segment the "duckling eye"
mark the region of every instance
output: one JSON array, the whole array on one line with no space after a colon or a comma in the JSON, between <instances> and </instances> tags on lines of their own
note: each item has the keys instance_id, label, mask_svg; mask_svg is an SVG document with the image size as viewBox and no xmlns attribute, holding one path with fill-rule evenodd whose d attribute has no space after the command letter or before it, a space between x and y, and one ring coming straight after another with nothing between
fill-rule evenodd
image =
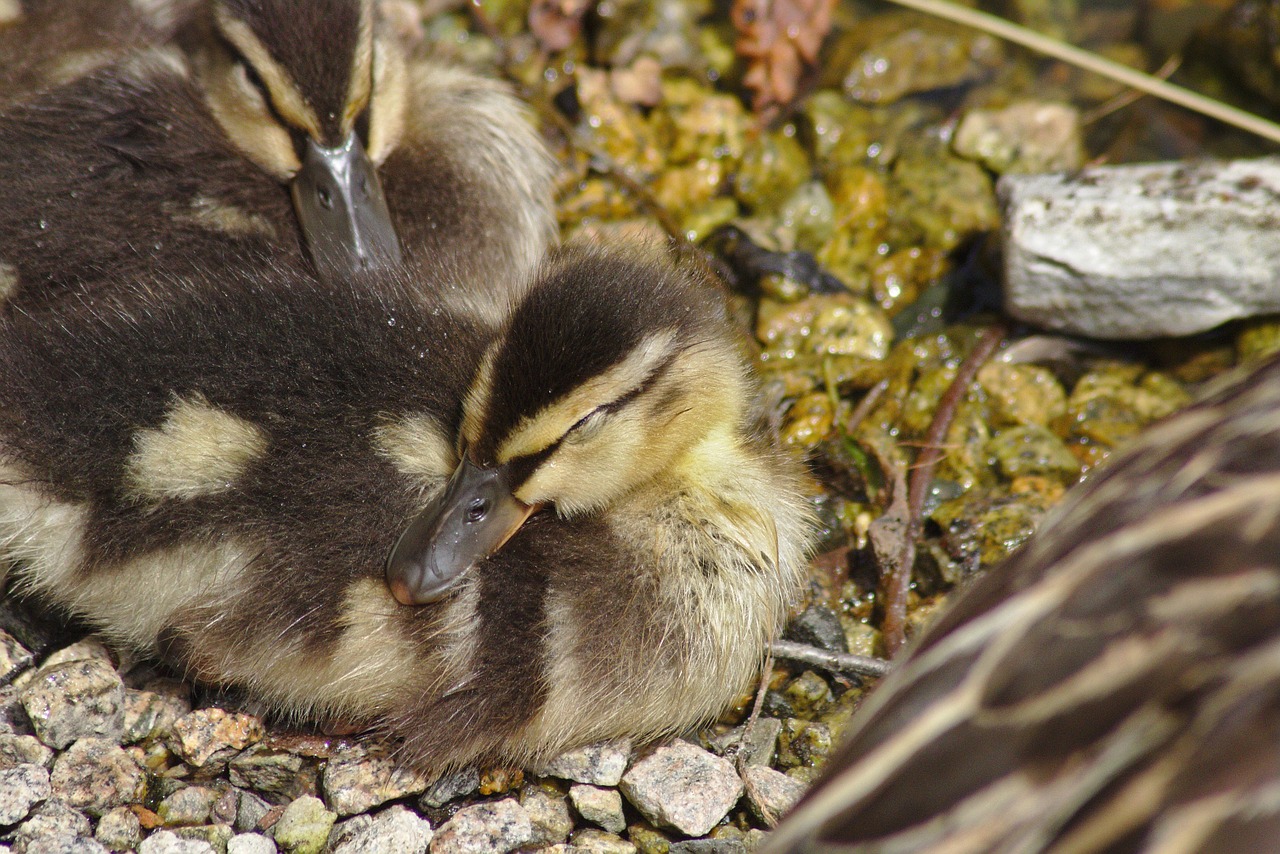
<instances>
[{"instance_id":1,"label":"duckling eye","mask_svg":"<svg viewBox=\"0 0 1280 854\"><path fill-rule=\"evenodd\" d=\"M603 416L606 410L606 406L599 406L588 413L581 418L566 431L566 437L576 433L575 438L581 438L603 423Z\"/></svg>"},{"instance_id":2,"label":"duckling eye","mask_svg":"<svg viewBox=\"0 0 1280 854\"><path fill-rule=\"evenodd\" d=\"M488 514L489 510L489 503L487 499L481 498L475 498L468 506L465 515L466 522L474 524L483 521Z\"/></svg>"}]
</instances>

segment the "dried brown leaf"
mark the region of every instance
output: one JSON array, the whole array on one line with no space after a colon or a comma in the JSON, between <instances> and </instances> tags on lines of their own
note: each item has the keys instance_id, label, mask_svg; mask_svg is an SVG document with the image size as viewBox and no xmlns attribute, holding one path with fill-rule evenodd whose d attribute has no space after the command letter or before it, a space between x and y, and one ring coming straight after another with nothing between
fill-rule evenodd
<instances>
[{"instance_id":1,"label":"dried brown leaf","mask_svg":"<svg viewBox=\"0 0 1280 854\"><path fill-rule=\"evenodd\" d=\"M735 47L736 53L748 62L743 84L753 92L753 104L757 111L773 105L788 104L796 95L799 81L806 68L815 61L822 42L830 30L835 0L735 0L732 9L732 20L738 35Z\"/></svg>"},{"instance_id":2,"label":"dried brown leaf","mask_svg":"<svg viewBox=\"0 0 1280 854\"><path fill-rule=\"evenodd\" d=\"M532 0L528 15L529 28L541 46L549 51L559 51L568 48L581 32L583 19L591 7L593 0Z\"/></svg>"}]
</instances>

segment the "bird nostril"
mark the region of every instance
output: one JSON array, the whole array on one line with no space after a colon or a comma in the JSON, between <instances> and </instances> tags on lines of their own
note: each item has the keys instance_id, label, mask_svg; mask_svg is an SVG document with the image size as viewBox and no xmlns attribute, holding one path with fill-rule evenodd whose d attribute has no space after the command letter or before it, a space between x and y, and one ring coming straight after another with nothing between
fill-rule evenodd
<instances>
[{"instance_id":1,"label":"bird nostril","mask_svg":"<svg viewBox=\"0 0 1280 854\"><path fill-rule=\"evenodd\" d=\"M317 192L318 199L322 207L326 209L332 209L332 197L327 188L320 188Z\"/></svg>"},{"instance_id":2,"label":"bird nostril","mask_svg":"<svg viewBox=\"0 0 1280 854\"><path fill-rule=\"evenodd\" d=\"M489 509L489 502L485 499L477 498L471 502L466 511L465 519L469 523L477 523L483 520L487 516Z\"/></svg>"}]
</instances>

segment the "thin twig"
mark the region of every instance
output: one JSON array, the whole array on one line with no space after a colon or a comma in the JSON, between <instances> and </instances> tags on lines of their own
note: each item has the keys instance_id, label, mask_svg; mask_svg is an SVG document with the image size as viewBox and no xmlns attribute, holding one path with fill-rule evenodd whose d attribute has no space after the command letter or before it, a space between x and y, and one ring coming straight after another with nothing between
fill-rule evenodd
<instances>
[{"instance_id":1,"label":"thin twig","mask_svg":"<svg viewBox=\"0 0 1280 854\"><path fill-rule=\"evenodd\" d=\"M1066 43L1049 37L996 16L960 6L947 0L890 0L895 4L967 26L1115 81L1161 99L1249 132L1273 142L1280 143L1280 126L1248 112L1241 110Z\"/></svg>"},{"instance_id":2,"label":"thin twig","mask_svg":"<svg viewBox=\"0 0 1280 854\"><path fill-rule=\"evenodd\" d=\"M1128 106L1146 96L1146 93L1132 89L1127 89L1081 115L1081 125L1088 126L1115 112ZM1174 54L1152 76L1165 81L1181 66L1182 56Z\"/></svg>"},{"instance_id":3,"label":"thin twig","mask_svg":"<svg viewBox=\"0 0 1280 854\"><path fill-rule=\"evenodd\" d=\"M791 661L835 673L878 678L884 676L890 669L891 663L884 659L848 653L832 652L797 642L779 640L771 643L771 652L779 659Z\"/></svg>"},{"instance_id":4,"label":"thin twig","mask_svg":"<svg viewBox=\"0 0 1280 854\"><path fill-rule=\"evenodd\" d=\"M742 781L748 795L760 808L760 817L770 830L777 825L779 818L767 805L766 801L757 790L753 780L746 775L747 759L747 748L751 743L752 734L758 722L772 674L775 654L771 644L768 650L752 709L740 736L735 757L735 767Z\"/></svg>"},{"instance_id":5,"label":"thin twig","mask_svg":"<svg viewBox=\"0 0 1280 854\"><path fill-rule=\"evenodd\" d=\"M982 365L989 360L1008 332L1004 324L997 324L985 330L969 354L961 363L954 378L939 402L926 435L923 446L910 473L907 495L907 516L900 554L892 572L883 585L885 598L882 632L886 651L891 658L900 650L906 639L906 610L917 542L923 529L923 510L926 497L934 478L934 473L945 452L944 441L960 405Z\"/></svg>"}]
</instances>

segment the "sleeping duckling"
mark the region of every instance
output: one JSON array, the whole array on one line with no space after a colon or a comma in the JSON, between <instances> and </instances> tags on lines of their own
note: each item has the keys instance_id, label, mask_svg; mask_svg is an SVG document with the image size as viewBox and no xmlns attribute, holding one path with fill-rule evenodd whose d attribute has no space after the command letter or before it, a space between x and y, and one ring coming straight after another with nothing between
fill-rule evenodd
<instances>
[{"instance_id":1,"label":"sleeping duckling","mask_svg":"<svg viewBox=\"0 0 1280 854\"><path fill-rule=\"evenodd\" d=\"M394 266L403 258L423 272L422 281L453 280L455 301L495 323L509 310L513 295L556 232L551 206L551 160L521 106L502 85L459 69L408 58L375 17L373 0L329 0L301 5L288 0L210 0L196 4L174 44L145 49L0 113L0 198L21 201L0 211L0 281L38 301L65 287L102 278L134 278L154 269L182 275L226 254L246 252L288 263L312 261L324 278L342 278L365 268Z\"/></svg>"},{"instance_id":2,"label":"sleeping duckling","mask_svg":"<svg viewBox=\"0 0 1280 854\"><path fill-rule=\"evenodd\" d=\"M240 686L288 714L369 723L402 744L404 758L428 772L482 760L522 762L610 736L652 737L706 721L746 688L799 585L811 525L800 493L798 465L765 439L746 365L717 299L697 271L649 254L573 249L554 254L496 340L404 286L323 283L282 270L152 280L0 321L0 539L22 585L94 623L118 642L150 650L204 682ZM439 577L394 568L422 564L421 521L458 504L478 469L495 502L494 513L463 513L461 534L425 562ZM517 503L516 518L496 511L499 499Z\"/></svg>"},{"instance_id":3,"label":"sleeping duckling","mask_svg":"<svg viewBox=\"0 0 1280 854\"><path fill-rule=\"evenodd\" d=\"M969 589L924 633L850 722L851 737L831 760L827 773L775 833L768 852L1235 852L1273 850L1280 835L1280 396L1280 358L1272 358L1246 381L1162 422L1067 498L1020 551Z\"/></svg>"}]
</instances>

